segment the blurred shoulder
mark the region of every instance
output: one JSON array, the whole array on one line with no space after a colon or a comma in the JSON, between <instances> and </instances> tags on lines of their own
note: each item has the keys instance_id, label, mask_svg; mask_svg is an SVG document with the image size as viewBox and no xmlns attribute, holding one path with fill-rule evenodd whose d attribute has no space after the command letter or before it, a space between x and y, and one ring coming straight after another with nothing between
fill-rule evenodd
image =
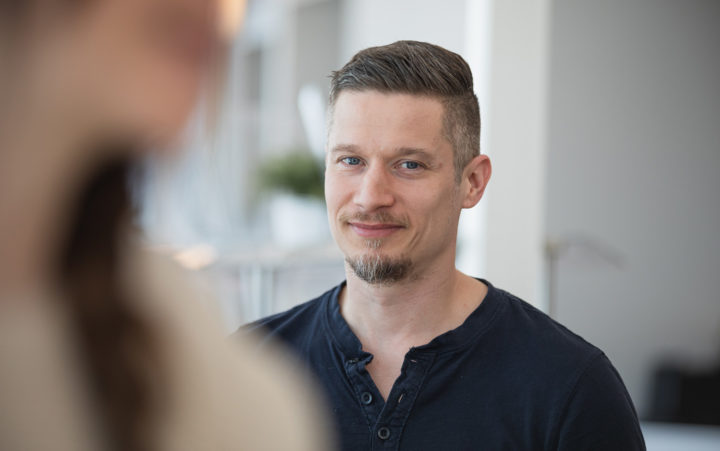
<instances>
[{"instance_id":1,"label":"blurred shoulder","mask_svg":"<svg viewBox=\"0 0 720 451\"><path fill-rule=\"evenodd\" d=\"M140 309L153 325L162 346L161 352L167 376L167 412L159 434L163 449L183 450L212 449L320 450L327 449L324 408L319 403L308 377L281 351L273 347L258 353L252 337L228 339L215 304L198 282L193 282L193 276L167 257L146 251L139 251L129 259L127 284L134 292Z\"/></svg>"}]
</instances>

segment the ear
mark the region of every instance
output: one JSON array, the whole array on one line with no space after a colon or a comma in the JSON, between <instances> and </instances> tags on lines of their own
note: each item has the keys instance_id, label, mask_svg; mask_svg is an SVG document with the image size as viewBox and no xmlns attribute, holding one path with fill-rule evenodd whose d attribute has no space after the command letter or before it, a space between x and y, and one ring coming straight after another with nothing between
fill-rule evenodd
<instances>
[{"instance_id":1,"label":"ear","mask_svg":"<svg viewBox=\"0 0 720 451\"><path fill-rule=\"evenodd\" d=\"M483 195L491 176L492 170L490 159L487 155L478 155L468 163L463 171L463 176L461 183L463 186L464 196L462 202L462 208L472 208L479 202Z\"/></svg>"}]
</instances>

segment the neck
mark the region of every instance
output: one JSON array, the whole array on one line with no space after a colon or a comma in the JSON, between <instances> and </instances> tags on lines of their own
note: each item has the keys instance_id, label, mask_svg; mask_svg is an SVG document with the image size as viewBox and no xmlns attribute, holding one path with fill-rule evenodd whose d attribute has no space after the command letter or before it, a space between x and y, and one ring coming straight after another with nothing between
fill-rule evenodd
<instances>
[{"instance_id":1,"label":"neck","mask_svg":"<svg viewBox=\"0 0 720 451\"><path fill-rule=\"evenodd\" d=\"M84 144L80 134L73 132L67 121L59 120L52 121L41 115L22 115L16 107L8 114L0 111L0 183L0 285L0 295L5 296L32 290L52 282L53 264L59 240L65 235L69 220L67 214L72 208L75 195L93 163L87 154L83 154Z\"/></svg>"},{"instance_id":2,"label":"neck","mask_svg":"<svg viewBox=\"0 0 720 451\"><path fill-rule=\"evenodd\" d=\"M371 351L380 347L396 346L404 352L411 347L426 344L438 335L460 326L471 312L480 304L487 290L485 285L467 276L455 269L454 262L454 252L450 255L437 259L435 266L406 280L390 285L371 285L357 278L350 268L346 268L347 278L347 285L340 298L342 314L363 345L364 350Z\"/></svg>"}]
</instances>

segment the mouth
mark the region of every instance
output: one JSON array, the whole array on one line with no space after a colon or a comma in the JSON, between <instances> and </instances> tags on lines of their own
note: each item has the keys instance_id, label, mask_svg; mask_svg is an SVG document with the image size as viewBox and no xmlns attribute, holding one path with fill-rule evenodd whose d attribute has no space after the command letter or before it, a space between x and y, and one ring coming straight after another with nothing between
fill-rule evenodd
<instances>
[{"instance_id":1,"label":"mouth","mask_svg":"<svg viewBox=\"0 0 720 451\"><path fill-rule=\"evenodd\" d=\"M364 238L383 238L389 236L405 227L397 224L383 223L373 223L349 222L348 224L356 234Z\"/></svg>"}]
</instances>

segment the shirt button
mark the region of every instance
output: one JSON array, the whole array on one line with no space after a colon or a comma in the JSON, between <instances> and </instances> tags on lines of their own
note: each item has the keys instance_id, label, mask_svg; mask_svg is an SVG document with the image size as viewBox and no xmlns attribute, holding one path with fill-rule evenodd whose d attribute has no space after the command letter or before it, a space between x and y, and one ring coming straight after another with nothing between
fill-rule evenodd
<instances>
[{"instance_id":1,"label":"shirt button","mask_svg":"<svg viewBox=\"0 0 720 451\"><path fill-rule=\"evenodd\" d=\"M380 427L377 432L378 437L382 440L386 440L390 437L391 433L389 428L387 427Z\"/></svg>"},{"instance_id":2,"label":"shirt button","mask_svg":"<svg viewBox=\"0 0 720 451\"><path fill-rule=\"evenodd\" d=\"M371 393L367 392L363 392L361 395L361 400L363 404L368 405L372 403L373 399L373 397Z\"/></svg>"}]
</instances>

